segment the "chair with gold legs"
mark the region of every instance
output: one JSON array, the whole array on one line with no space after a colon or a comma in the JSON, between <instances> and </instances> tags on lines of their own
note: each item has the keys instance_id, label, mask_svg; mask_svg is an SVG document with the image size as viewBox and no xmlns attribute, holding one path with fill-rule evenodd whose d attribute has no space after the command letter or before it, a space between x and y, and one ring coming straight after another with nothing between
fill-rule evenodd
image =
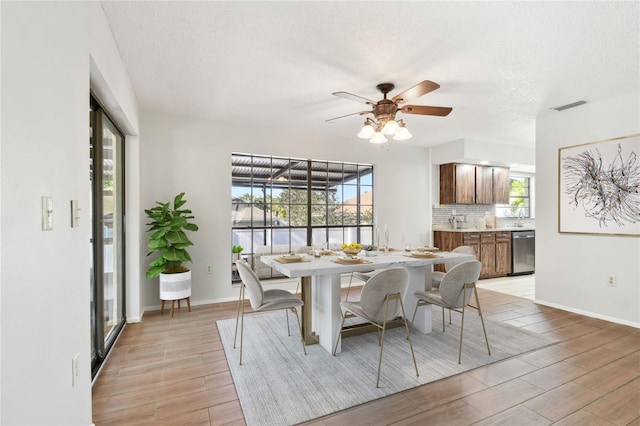
<instances>
[{"instance_id":1,"label":"chair with gold legs","mask_svg":"<svg viewBox=\"0 0 640 426\"><path fill-rule=\"evenodd\" d=\"M445 263L444 266L445 272L437 271L432 271L432 288L438 288L442 279L447 271L458 263ZM466 246L462 245L464 246L459 246L451 250L452 253L467 254L472 255L477 257L477 254L472 246Z\"/></svg>"},{"instance_id":2,"label":"chair with gold legs","mask_svg":"<svg viewBox=\"0 0 640 426\"><path fill-rule=\"evenodd\" d=\"M419 307L427 305L436 305L442 307L442 319L443 333L445 330L445 323L444 312L445 308L462 314L462 318L460 330L459 353L458 363L461 364L461 354L463 337L465 313L465 309L469 304L472 295L475 295L476 305L481 321L488 353L491 354L484 321L478 296L476 289L476 283L479 278L481 270L481 261L473 260L460 263L451 268L443 277L441 281L438 289L429 291L417 291L413 294L418 299L412 320L412 323Z\"/></svg>"},{"instance_id":3,"label":"chair with gold legs","mask_svg":"<svg viewBox=\"0 0 640 426\"><path fill-rule=\"evenodd\" d=\"M416 373L419 377L418 370L409 329L402 300L406 294L409 282L409 272L403 268L394 268L385 270L368 279L363 287L359 302L343 301L340 305L343 311L341 324L333 352L334 357L336 355L337 347L341 337L341 331L348 314L352 314L363 319L377 328L381 334L379 338L380 349L376 387L379 387L385 331L389 322L398 318L400 314L405 327Z\"/></svg>"},{"instance_id":4,"label":"chair with gold legs","mask_svg":"<svg viewBox=\"0 0 640 426\"><path fill-rule=\"evenodd\" d=\"M257 275L244 260L240 259L235 262L242 281L238 305L233 348L235 349L236 345L238 330L238 323L240 323L240 364L242 364L244 319L245 312L244 305L245 293L248 294L251 306L254 312L259 312L283 309L295 313L299 328L304 353L306 354L306 348L304 340L300 321L297 309L303 305L302 301L288 291L280 289L272 289L264 290L262 285ZM290 337L289 319L287 315L287 329Z\"/></svg>"},{"instance_id":5,"label":"chair with gold legs","mask_svg":"<svg viewBox=\"0 0 640 426\"><path fill-rule=\"evenodd\" d=\"M432 288L438 288L442 279L448 270L458 263L445 263L444 266L445 272L439 271L432 271ZM464 246L459 246L451 250L452 253L468 254L478 257L473 247L462 245ZM449 322L451 325L451 312L449 309Z\"/></svg>"}]
</instances>

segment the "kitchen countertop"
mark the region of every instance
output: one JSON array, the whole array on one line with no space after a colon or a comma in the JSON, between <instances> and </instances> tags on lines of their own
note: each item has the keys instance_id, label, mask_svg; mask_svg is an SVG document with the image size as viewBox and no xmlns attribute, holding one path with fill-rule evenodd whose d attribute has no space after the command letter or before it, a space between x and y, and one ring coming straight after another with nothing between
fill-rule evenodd
<instances>
[{"instance_id":1,"label":"kitchen countertop","mask_svg":"<svg viewBox=\"0 0 640 426\"><path fill-rule=\"evenodd\" d=\"M478 232L498 232L505 231L503 232L512 231L535 231L535 228L530 226L525 226L521 227L510 227L488 228L482 229L474 228L452 229L434 229L434 231L455 232L461 233Z\"/></svg>"}]
</instances>

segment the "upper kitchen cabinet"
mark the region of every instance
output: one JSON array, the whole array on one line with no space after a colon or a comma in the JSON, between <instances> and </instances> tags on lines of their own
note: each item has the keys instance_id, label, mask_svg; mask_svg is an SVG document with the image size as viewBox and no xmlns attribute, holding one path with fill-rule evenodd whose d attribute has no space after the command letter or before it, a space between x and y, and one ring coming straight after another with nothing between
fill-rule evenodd
<instances>
[{"instance_id":1,"label":"upper kitchen cabinet","mask_svg":"<svg viewBox=\"0 0 640 426\"><path fill-rule=\"evenodd\" d=\"M508 168L492 167L493 198L493 204L509 204L510 180L510 172Z\"/></svg>"},{"instance_id":2,"label":"upper kitchen cabinet","mask_svg":"<svg viewBox=\"0 0 640 426\"><path fill-rule=\"evenodd\" d=\"M492 167L482 166L475 166L475 187L476 195L475 204L494 204L493 199L494 199L493 192L493 178Z\"/></svg>"},{"instance_id":3,"label":"upper kitchen cabinet","mask_svg":"<svg viewBox=\"0 0 640 426\"><path fill-rule=\"evenodd\" d=\"M457 164L450 164L444 164L440 166L440 204L452 204L456 203L465 204L475 204L475 165Z\"/></svg>"},{"instance_id":4,"label":"upper kitchen cabinet","mask_svg":"<svg viewBox=\"0 0 640 426\"><path fill-rule=\"evenodd\" d=\"M465 164L450 163L440 165L440 204L509 204L509 169L500 167Z\"/></svg>"}]
</instances>

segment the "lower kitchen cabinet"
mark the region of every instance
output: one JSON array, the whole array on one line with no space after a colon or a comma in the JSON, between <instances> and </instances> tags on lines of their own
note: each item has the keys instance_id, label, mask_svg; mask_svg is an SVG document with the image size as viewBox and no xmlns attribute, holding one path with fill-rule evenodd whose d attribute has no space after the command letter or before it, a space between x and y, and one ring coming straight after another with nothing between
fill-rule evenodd
<instances>
[{"instance_id":1,"label":"lower kitchen cabinet","mask_svg":"<svg viewBox=\"0 0 640 426\"><path fill-rule=\"evenodd\" d=\"M506 276L512 272L512 245L511 232L505 231L500 232L496 232L496 274L499 276Z\"/></svg>"},{"instance_id":2,"label":"lower kitchen cabinet","mask_svg":"<svg viewBox=\"0 0 640 426\"><path fill-rule=\"evenodd\" d=\"M507 231L467 232L434 231L434 245L445 251L450 251L458 246L465 245L472 247L476 253L477 258L482 262L481 278L490 278L506 276L511 273L511 232ZM443 265L436 265L435 270L444 271Z\"/></svg>"},{"instance_id":3,"label":"lower kitchen cabinet","mask_svg":"<svg viewBox=\"0 0 640 426\"><path fill-rule=\"evenodd\" d=\"M479 260L482 262L481 277L492 277L496 276L496 257L495 232L482 232L480 239L480 255Z\"/></svg>"},{"instance_id":4,"label":"lower kitchen cabinet","mask_svg":"<svg viewBox=\"0 0 640 426\"><path fill-rule=\"evenodd\" d=\"M481 233L462 233L462 244L458 245L464 245L472 247L474 250L478 259L480 259L481 253ZM451 247L452 249L456 247Z\"/></svg>"}]
</instances>

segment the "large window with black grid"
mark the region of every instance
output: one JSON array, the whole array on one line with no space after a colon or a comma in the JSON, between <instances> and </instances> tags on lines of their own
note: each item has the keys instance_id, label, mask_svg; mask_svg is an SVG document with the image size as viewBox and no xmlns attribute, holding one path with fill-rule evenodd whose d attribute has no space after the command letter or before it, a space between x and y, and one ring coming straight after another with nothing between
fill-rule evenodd
<instances>
[{"instance_id":1,"label":"large window with black grid","mask_svg":"<svg viewBox=\"0 0 640 426\"><path fill-rule=\"evenodd\" d=\"M247 260L262 279L280 276L259 261L261 255L280 254L294 252L305 246L319 246L329 248L339 248L342 243L357 242L363 244L371 244L373 240L373 165L363 164L236 153L232 153L232 208L231 215L233 252Z\"/></svg>"}]
</instances>

